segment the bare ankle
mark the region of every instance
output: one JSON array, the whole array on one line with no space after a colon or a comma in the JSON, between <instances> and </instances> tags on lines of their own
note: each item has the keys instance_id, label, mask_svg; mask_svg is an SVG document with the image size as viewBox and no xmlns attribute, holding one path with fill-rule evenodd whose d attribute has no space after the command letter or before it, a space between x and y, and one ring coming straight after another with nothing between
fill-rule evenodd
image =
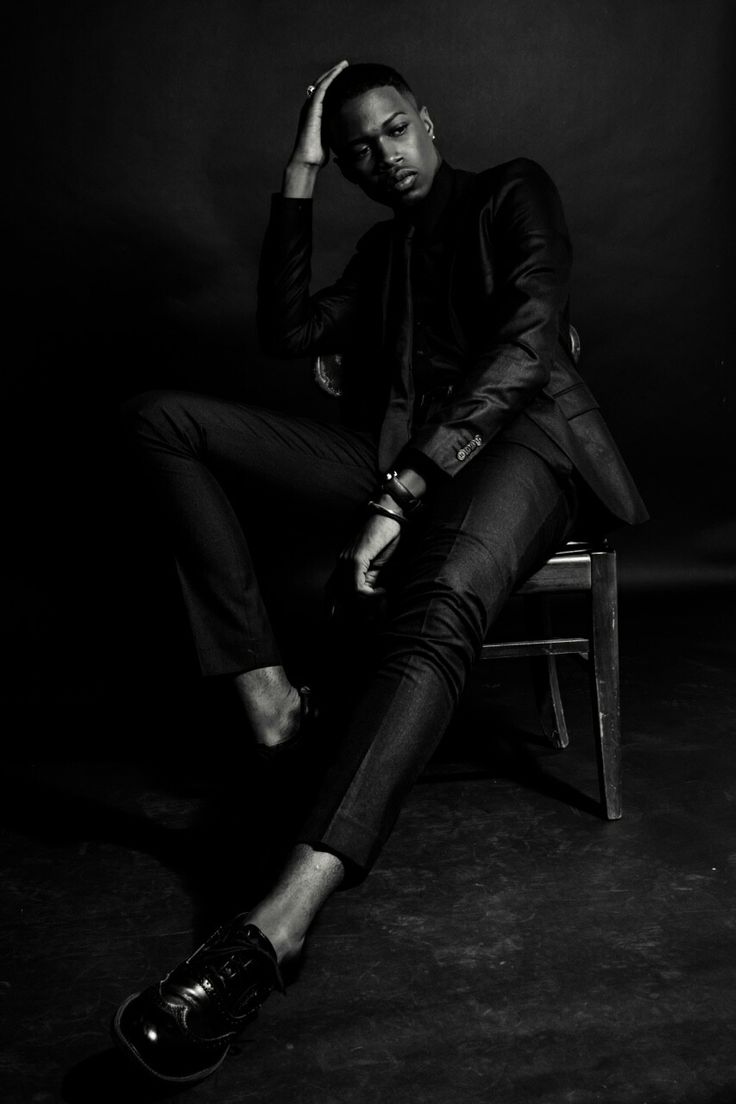
<instances>
[{"instance_id":1,"label":"bare ankle","mask_svg":"<svg viewBox=\"0 0 736 1104\"><path fill-rule=\"evenodd\" d=\"M298 728L301 706L299 692L288 680L282 667L269 667L241 673L234 678L233 684L257 743L267 746L274 746L286 740L295 733Z\"/></svg>"},{"instance_id":2,"label":"bare ankle","mask_svg":"<svg viewBox=\"0 0 736 1104\"><path fill-rule=\"evenodd\" d=\"M279 964L284 964L295 959L301 954L305 940L305 933L296 934L288 925L283 923L281 917L275 915L266 908L257 906L248 916L248 921L256 926L267 938L273 947Z\"/></svg>"},{"instance_id":3,"label":"bare ankle","mask_svg":"<svg viewBox=\"0 0 736 1104\"><path fill-rule=\"evenodd\" d=\"M298 690L291 686L277 708L273 716L269 718L263 717L261 721L257 726L253 725L256 742L267 747L277 746L295 736L299 729L301 710L301 700Z\"/></svg>"},{"instance_id":4,"label":"bare ankle","mask_svg":"<svg viewBox=\"0 0 736 1104\"><path fill-rule=\"evenodd\" d=\"M296 957L300 954L310 927L320 909L343 880L345 870L342 860L330 852L317 850L306 844L298 844L293 850L273 890L250 911L249 918L271 942L281 963Z\"/></svg>"}]
</instances>

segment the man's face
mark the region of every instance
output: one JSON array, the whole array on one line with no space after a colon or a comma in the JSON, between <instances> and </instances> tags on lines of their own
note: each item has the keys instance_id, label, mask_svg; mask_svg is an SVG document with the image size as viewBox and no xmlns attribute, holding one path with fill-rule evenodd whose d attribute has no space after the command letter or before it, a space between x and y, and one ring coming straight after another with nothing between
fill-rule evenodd
<instances>
[{"instance_id":1,"label":"man's face","mask_svg":"<svg viewBox=\"0 0 736 1104\"><path fill-rule=\"evenodd\" d=\"M425 107L418 109L414 101L391 86L383 86L368 91L346 102L332 121L330 137L339 167L347 179L356 184L372 199L396 209L410 207L428 194L441 159L433 143L433 124Z\"/></svg>"}]
</instances>

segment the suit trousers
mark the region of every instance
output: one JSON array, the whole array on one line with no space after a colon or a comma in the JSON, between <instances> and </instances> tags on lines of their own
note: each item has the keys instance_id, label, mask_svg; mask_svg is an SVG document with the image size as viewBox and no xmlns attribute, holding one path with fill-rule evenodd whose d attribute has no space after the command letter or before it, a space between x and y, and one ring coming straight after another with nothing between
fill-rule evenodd
<instances>
[{"instance_id":1,"label":"suit trousers","mask_svg":"<svg viewBox=\"0 0 736 1104\"><path fill-rule=\"evenodd\" d=\"M392 828L404 797L443 736L489 628L516 585L539 567L564 540L574 523L576 497L570 463L561 455L554 463L502 434L473 457L464 471L431 487L419 516L406 526L388 569L388 598L377 641L375 664L335 746L331 761L297 840L339 855L355 879L369 870ZM204 675L229 675L282 662L256 576L248 540L249 529L262 524L264 505L292 515L296 524L354 535L364 518L365 504L378 487L377 440L368 433L186 392L150 392L129 402L123 412L127 438L166 519L200 667ZM234 510L233 494L244 507Z\"/></svg>"}]
</instances>

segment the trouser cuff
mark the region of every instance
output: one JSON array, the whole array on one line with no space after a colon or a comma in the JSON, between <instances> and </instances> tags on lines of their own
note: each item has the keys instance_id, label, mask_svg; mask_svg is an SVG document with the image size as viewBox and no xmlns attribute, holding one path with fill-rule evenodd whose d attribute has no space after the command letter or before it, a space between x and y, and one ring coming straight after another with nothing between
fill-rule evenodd
<instances>
[{"instance_id":1,"label":"trouser cuff","mask_svg":"<svg viewBox=\"0 0 736 1104\"><path fill-rule=\"evenodd\" d=\"M346 870L345 887L357 884L365 878L374 864L386 839L378 836L373 828L363 824L344 814L337 813L326 828L309 820L303 825L296 842L307 844L317 850L323 850L333 853L344 863Z\"/></svg>"}]
</instances>

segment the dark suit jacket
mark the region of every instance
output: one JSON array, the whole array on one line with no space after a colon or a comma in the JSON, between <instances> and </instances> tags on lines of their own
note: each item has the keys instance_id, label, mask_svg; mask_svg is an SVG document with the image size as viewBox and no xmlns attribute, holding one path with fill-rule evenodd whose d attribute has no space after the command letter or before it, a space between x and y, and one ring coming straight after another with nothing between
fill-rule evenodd
<instances>
[{"instance_id":1,"label":"dark suit jacket","mask_svg":"<svg viewBox=\"0 0 736 1104\"><path fill-rule=\"evenodd\" d=\"M565 453L598 504L601 524L645 521L646 509L588 387L577 372L570 350L568 303L571 250L559 196L547 173L531 160L518 159L478 174L453 170L452 247L445 284L449 314L458 352L454 393L414 433L410 447L432 465L452 478L500 432L522 442L547 441ZM338 352L345 354L347 367L343 377L343 417L349 424L378 431L386 408L389 384L385 346L387 296L393 244L392 220L377 224L362 238L342 277L333 285L310 297L311 202L275 196L262 255L259 289L259 329L265 349L279 356L299 357Z\"/></svg>"}]
</instances>

